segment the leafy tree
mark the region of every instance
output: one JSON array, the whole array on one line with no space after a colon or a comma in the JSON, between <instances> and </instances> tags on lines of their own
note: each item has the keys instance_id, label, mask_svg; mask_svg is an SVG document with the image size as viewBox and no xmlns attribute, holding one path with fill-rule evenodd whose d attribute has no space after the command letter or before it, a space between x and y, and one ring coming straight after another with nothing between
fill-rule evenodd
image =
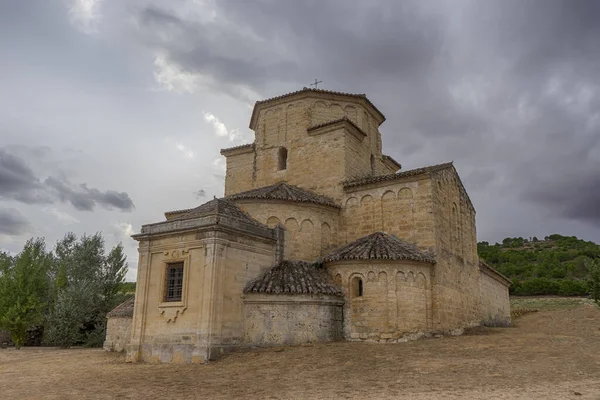
<instances>
[{"instance_id":1,"label":"leafy tree","mask_svg":"<svg viewBox=\"0 0 600 400\"><path fill-rule=\"evenodd\" d=\"M48 272L52 263L52 258L46 251L44 239L39 238L35 240L32 238L26 242L23 250L13 259L4 254L0 259L0 267L2 272L0 276L0 327L9 331L13 342L18 349L24 344L28 328L42 321L48 293Z\"/></svg>"},{"instance_id":2,"label":"leafy tree","mask_svg":"<svg viewBox=\"0 0 600 400\"><path fill-rule=\"evenodd\" d=\"M84 324L90 310L94 308L94 302L98 300L97 295L98 291L96 285L90 281L81 280L72 283L67 287L59 292L53 308L48 318L47 328L45 333L47 342L65 348L81 342L84 338Z\"/></svg>"},{"instance_id":3,"label":"leafy tree","mask_svg":"<svg viewBox=\"0 0 600 400\"><path fill-rule=\"evenodd\" d=\"M87 235L78 238L69 232L55 247L55 302L47 318L48 332L45 337L45 343L65 347L85 343L96 346L102 344L106 322L105 314L124 299L120 292L127 270L126 258L121 244L115 247L106 256L104 239L101 234Z\"/></svg>"},{"instance_id":4,"label":"leafy tree","mask_svg":"<svg viewBox=\"0 0 600 400\"><path fill-rule=\"evenodd\" d=\"M586 264L589 271L590 276L589 281L590 290L590 294L592 298L596 303L600 303L600 259L590 259Z\"/></svg>"}]
</instances>

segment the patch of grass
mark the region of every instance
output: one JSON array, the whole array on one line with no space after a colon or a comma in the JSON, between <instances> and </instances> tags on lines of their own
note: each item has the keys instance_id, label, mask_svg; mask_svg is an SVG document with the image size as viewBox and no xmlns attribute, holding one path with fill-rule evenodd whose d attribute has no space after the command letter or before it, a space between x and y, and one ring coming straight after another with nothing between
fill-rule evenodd
<instances>
[{"instance_id":1,"label":"patch of grass","mask_svg":"<svg viewBox=\"0 0 600 400\"><path fill-rule=\"evenodd\" d=\"M518 310L518 309L546 311L573 309L581 306L584 304L590 304L594 302L590 299L586 298L560 297L511 297L510 301L512 310Z\"/></svg>"}]
</instances>

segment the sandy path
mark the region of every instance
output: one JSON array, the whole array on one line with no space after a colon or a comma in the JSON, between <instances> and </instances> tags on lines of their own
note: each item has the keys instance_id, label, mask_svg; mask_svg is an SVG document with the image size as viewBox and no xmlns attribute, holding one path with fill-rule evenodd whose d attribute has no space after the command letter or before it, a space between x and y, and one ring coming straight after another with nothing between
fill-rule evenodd
<instances>
[{"instance_id":1,"label":"sandy path","mask_svg":"<svg viewBox=\"0 0 600 400\"><path fill-rule=\"evenodd\" d=\"M249 351L230 355L220 361L206 365L170 365L126 364L122 355L87 349L65 350L38 348L0 350L0 399L233 399L237 398L286 399L290 398L319 399L359 398L368 399L593 399L600 400L600 309L588 304L572 310L548 311L526 315L518 320L515 328L479 329L468 335L396 344L336 343Z\"/></svg>"}]
</instances>

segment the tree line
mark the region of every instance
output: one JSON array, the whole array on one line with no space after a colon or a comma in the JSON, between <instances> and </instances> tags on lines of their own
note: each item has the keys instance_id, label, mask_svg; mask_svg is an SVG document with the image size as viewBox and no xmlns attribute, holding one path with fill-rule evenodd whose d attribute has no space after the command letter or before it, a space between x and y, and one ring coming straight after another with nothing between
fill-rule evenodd
<instances>
[{"instance_id":1,"label":"tree line","mask_svg":"<svg viewBox=\"0 0 600 400\"><path fill-rule=\"evenodd\" d=\"M536 237L528 238L519 237L513 238L506 238L500 243L491 244L487 242L478 242L478 253L481 258L513 281L509 292L516 295L540 295L591 296L596 299L600 299L600 246L590 241L585 241L573 236L565 236L554 234L540 239Z\"/></svg>"},{"instance_id":2,"label":"tree line","mask_svg":"<svg viewBox=\"0 0 600 400\"><path fill-rule=\"evenodd\" d=\"M43 238L33 238L27 241L22 251L15 256L0 252L0 329L10 332L11 339L17 348L25 344L41 344L64 347L79 345L95 347L102 345L105 335L107 313L130 295L125 278L128 267L121 243L106 252L104 237L99 233L79 237L69 232L49 251Z\"/></svg>"}]
</instances>

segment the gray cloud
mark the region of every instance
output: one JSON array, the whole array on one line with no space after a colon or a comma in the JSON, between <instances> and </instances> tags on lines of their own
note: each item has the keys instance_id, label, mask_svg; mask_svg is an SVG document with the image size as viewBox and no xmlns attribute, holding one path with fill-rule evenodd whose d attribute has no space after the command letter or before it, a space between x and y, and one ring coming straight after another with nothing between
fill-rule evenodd
<instances>
[{"instance_id":1,"label":"gray cloud","mask_svg":"<svg viewBox=\"0 0 600 400\"><path fill-rule=\"evenodd\" d=\"M382 128L384 151L400 161L405 169L453 160L477 209L478 232L481 240L501 240L505 235L540 236L555 232L600 240L600 223L596 209L600 150L598 76L600 69L599 1L514 0L492 1L468 0L404 1L314 0L198 1L132 0L128 2L101 2L99 28L92 35L82 34L71 26L64 3L33 0L30 2L0 2L0 48L5 49L0 83L10 97L0 95L0 132L5 146L0 157L0 201L12 202L49 240L64 229L51 214L38 211L40 203L63 203L66 207L97 212L78 216L77 233L108 229L115 224L139 225L160 219L164 210L192 207L198 200L188 194L200 186L211 196L222 190L223 175L211 163L228 141L205 130L201 110L212 113L231 130L238 129L244 136L253 101L300 89L319 77L325 89L367 94L388 118ZM148 199L137 205L135 214L107 214L104 209L132 209L131 197ZM91 179L127 189L127 193L92 188ZM181 160L172 145L182 142L195 156ZM82 152L39 150L36 155L30 143L47 144L53 149L72 148ZM17 242L6 242L11 251L19 251ZM159 79L175 79L174 89ZM173 137L173 143L163 143L166 135Z\"/></svg>"},{"instance_id":2,"label":"gray cloud","mask_svg":"<svg viewBox=\"0 0 600 400\"><path fill-rule=\"evenodd\" d=\"M24 160L10 153L4 149L0 149L0 199L10 199L29 204L37 204L52 203L57 200L70 203L76 210L93 211L97 204L107 209L117 209L123 211L132 211L135 207L127 192L117 192L113 190L101 191L94 188L89 188L85 183L76 185L69 182L67 178L63 176L59 178L51 176L47 178L42 182L36 176L33 170L28 166ZM40 148L33 148L32 153L39 153Z\"/></svg>"},{"instance_id":3,"label":"gray cloud","mask_svg":"<svg viewBox=\"0 0 600 400\"><path fill-rule=\"evenodd\" d=\"M206 196L206 191L203 189L199 189L199 190L194 192L196 199L198 199L202 198Z\"/></svg>"},{"instance_id":4,"label":"gray cloud","mask_svg":"<svg viewBox=\"0 0 600 400\"><path fill-rule=\"evenodd\" d=\"M0 208L0 234L5 234L10 236L19 235L27 232L30 228L30 224L16 209L10 208Z\"/></svg>"}]
</instances>

